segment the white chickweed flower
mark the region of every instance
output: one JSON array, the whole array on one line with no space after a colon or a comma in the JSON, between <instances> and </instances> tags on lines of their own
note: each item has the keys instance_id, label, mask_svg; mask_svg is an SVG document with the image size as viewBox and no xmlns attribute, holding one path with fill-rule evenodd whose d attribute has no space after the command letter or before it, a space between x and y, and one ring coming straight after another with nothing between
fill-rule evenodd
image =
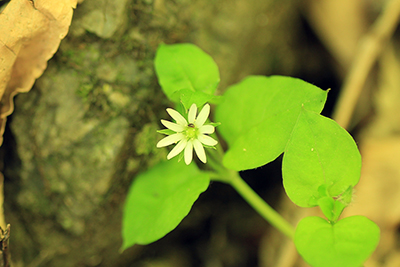
<instances>
[{"instance_id":1,"label":"white chickweed flower","mask_svg":"<svg viewBox=\"0 0 400 267\"><path fill-rule=\"evenodd\" d=\"M165 120L161 120L161 123L166 127L176 133L170 135L164 138L157 143L158 148L167 146L176 143L177 144L170 152L167 156L168 160L176 156L184 150L184 159L187 166L191 163L193 156L193 147L199 159L204 163L206 163L206 154L203 145L210 146L215 146L218 142L206 134L212 134L216 128L212 125L204 125L210 113L210 105L206 104L202 109L196 119L197 109L196 104L192 104L188 113L188 121L178 112L176 110L169 108L167 110L168 114L177 122L175 123Z\"/></svg>"}]
</instances>

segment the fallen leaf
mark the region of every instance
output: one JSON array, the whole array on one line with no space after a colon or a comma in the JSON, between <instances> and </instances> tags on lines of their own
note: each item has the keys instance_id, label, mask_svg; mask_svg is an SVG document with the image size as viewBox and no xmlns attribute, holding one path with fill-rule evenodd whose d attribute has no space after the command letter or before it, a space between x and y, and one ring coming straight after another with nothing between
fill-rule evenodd
<instances>
[{"instance_id":1,"label":"fallen leaf","mask_svg":"<svg viewBox=\"0 0 400 267\"><path fill-rule=\"evenodd\" d=\"M61 41L67 34L72 17L73 11L77 4L77 0L37 0L33 1L25 0L12 0L3 11L0 15L0 146L3 141L3 135L7 116L13 112L13 98L17 93L29 91L38 77L42 75L47 66L47 62L54 54L57 50Z\"/></svg>"}]
</instances>

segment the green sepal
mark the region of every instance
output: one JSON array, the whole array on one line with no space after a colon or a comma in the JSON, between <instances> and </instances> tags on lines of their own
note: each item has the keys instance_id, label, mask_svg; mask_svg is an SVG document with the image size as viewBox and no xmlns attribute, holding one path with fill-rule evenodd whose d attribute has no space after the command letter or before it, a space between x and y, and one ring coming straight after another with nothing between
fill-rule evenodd
<instances>
[{"instance_id":1,"label":"green sepal","mask_svg":"<svg viewBox=\"0 0 400 267\"><path fill-rule=\"evenodd\" d=\"M169 129L163 129L161 130L157 130L157 133L168 135L171 135L177 133Z\"/></svg>"},{"instance_id":2,"label":"green sepal","mask_svg":"<svg viewBox=\"0 0 400 267\"><path fill-rule=\"evenodd\" d=\"M209 122L211 123L206 123L215 127L216 127L222 124L219 122Z\"/></svg>"}]
</instances>

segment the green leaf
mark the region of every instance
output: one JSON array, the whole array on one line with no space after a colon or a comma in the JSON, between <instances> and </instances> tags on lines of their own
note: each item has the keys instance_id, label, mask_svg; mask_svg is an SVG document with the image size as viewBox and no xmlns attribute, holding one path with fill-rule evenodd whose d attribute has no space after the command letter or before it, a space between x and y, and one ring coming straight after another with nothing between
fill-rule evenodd
<instances>
[{"instance_id":1,"label":"green leaf","mask_svg":"<svg viewBox=\"0 0 400 267\"><path fill-rule=\"evenodd\" d=\"M290 199L296 204L302 207L309 207L317 205L317 201L321 196L321 188L325 188L328 196L333 197L339 196L351 188L358 183L360 177L361 165L361 157L356 144L351 136L333 120L302 108L284 153L282 169L283 177L283 184L286 192ZM350 190L347 194L351 194Z\"/></svg>"},{"instance_id":2,"label":"green leaf","mask_svg":"<svg viewBox=\"0 0 400 267\"><path fill-rule=\"evenodd\" d=\"M214 94L219 83L220 79L218 67L212 58L198 47L192 44L179 44L169 45L161 44L157 51L155 61L155 69L160 84L164 92L170 100L176 103L181 101L187 110L194 102L197 106L201 106L205 103L214 98Z\"/></svg>"},{"instance_id":3,"label":"green leaf","mask_svg":"<svg viewBox=\"0 0 400 267\"><path fill-rule=\"evenodd\" d=\"M189 212L192 206L202 192L206 190L210 181L208 174L200 171L195 164L186 165L182 162L171 160L159 164L147 171L137 176L130 188L124 208L122 229L123 243L122 249L125 249L135 244L148 244L161 238L174 229L183 219Z\"/></svg>"},{"instance_id":4,"label":"green leaf","mask_svg":"<svg viewBox=\"0 0 400 267\"><path fill-rule=\"evenodd\" d=\"M317 203L323 213L331 223L335 223L337 221L344 209L347 205L345 204L340 200L338 200L328 196L323 196L317 200Z\"/></svg>"},{"instance_id":5,"label":"green leaf","mask_svg":"<svg viewBox=\"0 0 400 267\"><path fill-rule=\"evenodd\" d=\"M216 107L215 120L222 123L218 130L229 145L229 149L225 155L223 163L227 168L239 171L259 167L277 158L284 150L302 107L309 110L320 113L326 100L327 92L322 90L315 86L296 78L277 76L266 77L262 76L250 76L239 83L229 87L224 95L223 102Z\"/></svg>"},{"instance_id":6,"label":"green leaf","mask_svg":"<svg viewBox=\"0 0 400 267\"><path fill-rule=\"evenodd\" d=\"M331 221L334 222L336 222L340 216L343 211L347 206L346 204L339 200L337 200L334 202L333 213L333 217Z\"/></svg>"},{"instance_id":7,"label":"green leaf","mask_svg":"<svg viewBox=\"0 0 400 267\"><path fill-rule=\"evenodd\" d=\"M325 196L326 197L323 197L318 200L318 204L320 207L323 213L327 218L330 221L332 221L334 217L333 211L334 211L335 200L333 198Z\"/></svg>"},{"instance_id":8,"label":"green leaf","mask_svg":"<svg viewBox=\"0 0 400 267\"><path fill-rule=\"evenodd\" d=\"M300 221L296 229L294 242L299 253L304 259L307 262L314 267L360 267L363 263L371 254L375 249L379 241L380 231L377 225L363 216L353 216L342 219L335 224L331 224L325 220L319 217L306 217Z\"/></svg>"}]
</instances>

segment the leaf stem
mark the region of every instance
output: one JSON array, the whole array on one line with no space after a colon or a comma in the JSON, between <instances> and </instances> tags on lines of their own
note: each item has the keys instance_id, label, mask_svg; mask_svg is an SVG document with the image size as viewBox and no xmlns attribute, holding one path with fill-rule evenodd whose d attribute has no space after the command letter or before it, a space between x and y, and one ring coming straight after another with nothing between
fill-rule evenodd
<instances>
[{"instance_id":1,"label":"leaf stem","mask_svg":"<svg viewBox=\"0 0 400 267\"><path fill-rule=\"evenodd\" d=\"M260 196L256 194L246 182L241 178L237 172L231 172L231 179L227 180L227 181L247 202L266 220L272 225L284 234L291 239L294 239L294 234L295 230L293 226L287 221L277 212L266 203Z\"/></svg>"},{"instance_id":2,"label":"leaf stem","mask_svg":"<svg viewBox=\"0 0 400 267\"><path fill-rule=\"evenodd\" d=\"M209 155L209 159L208 163L215 172L210 172L210 177L212 181L216 181L225 183L229 184L242 196L244 200L258 212L264 219L288 237L293 240L295 231L294 227L277 212L271 207L258 195L254 191L246 182L242 179L237 171L229 170L224 167L222 161L224 154L221 146L217 146L215 151L210 151Z\"/></svg>"}]
</instances>

